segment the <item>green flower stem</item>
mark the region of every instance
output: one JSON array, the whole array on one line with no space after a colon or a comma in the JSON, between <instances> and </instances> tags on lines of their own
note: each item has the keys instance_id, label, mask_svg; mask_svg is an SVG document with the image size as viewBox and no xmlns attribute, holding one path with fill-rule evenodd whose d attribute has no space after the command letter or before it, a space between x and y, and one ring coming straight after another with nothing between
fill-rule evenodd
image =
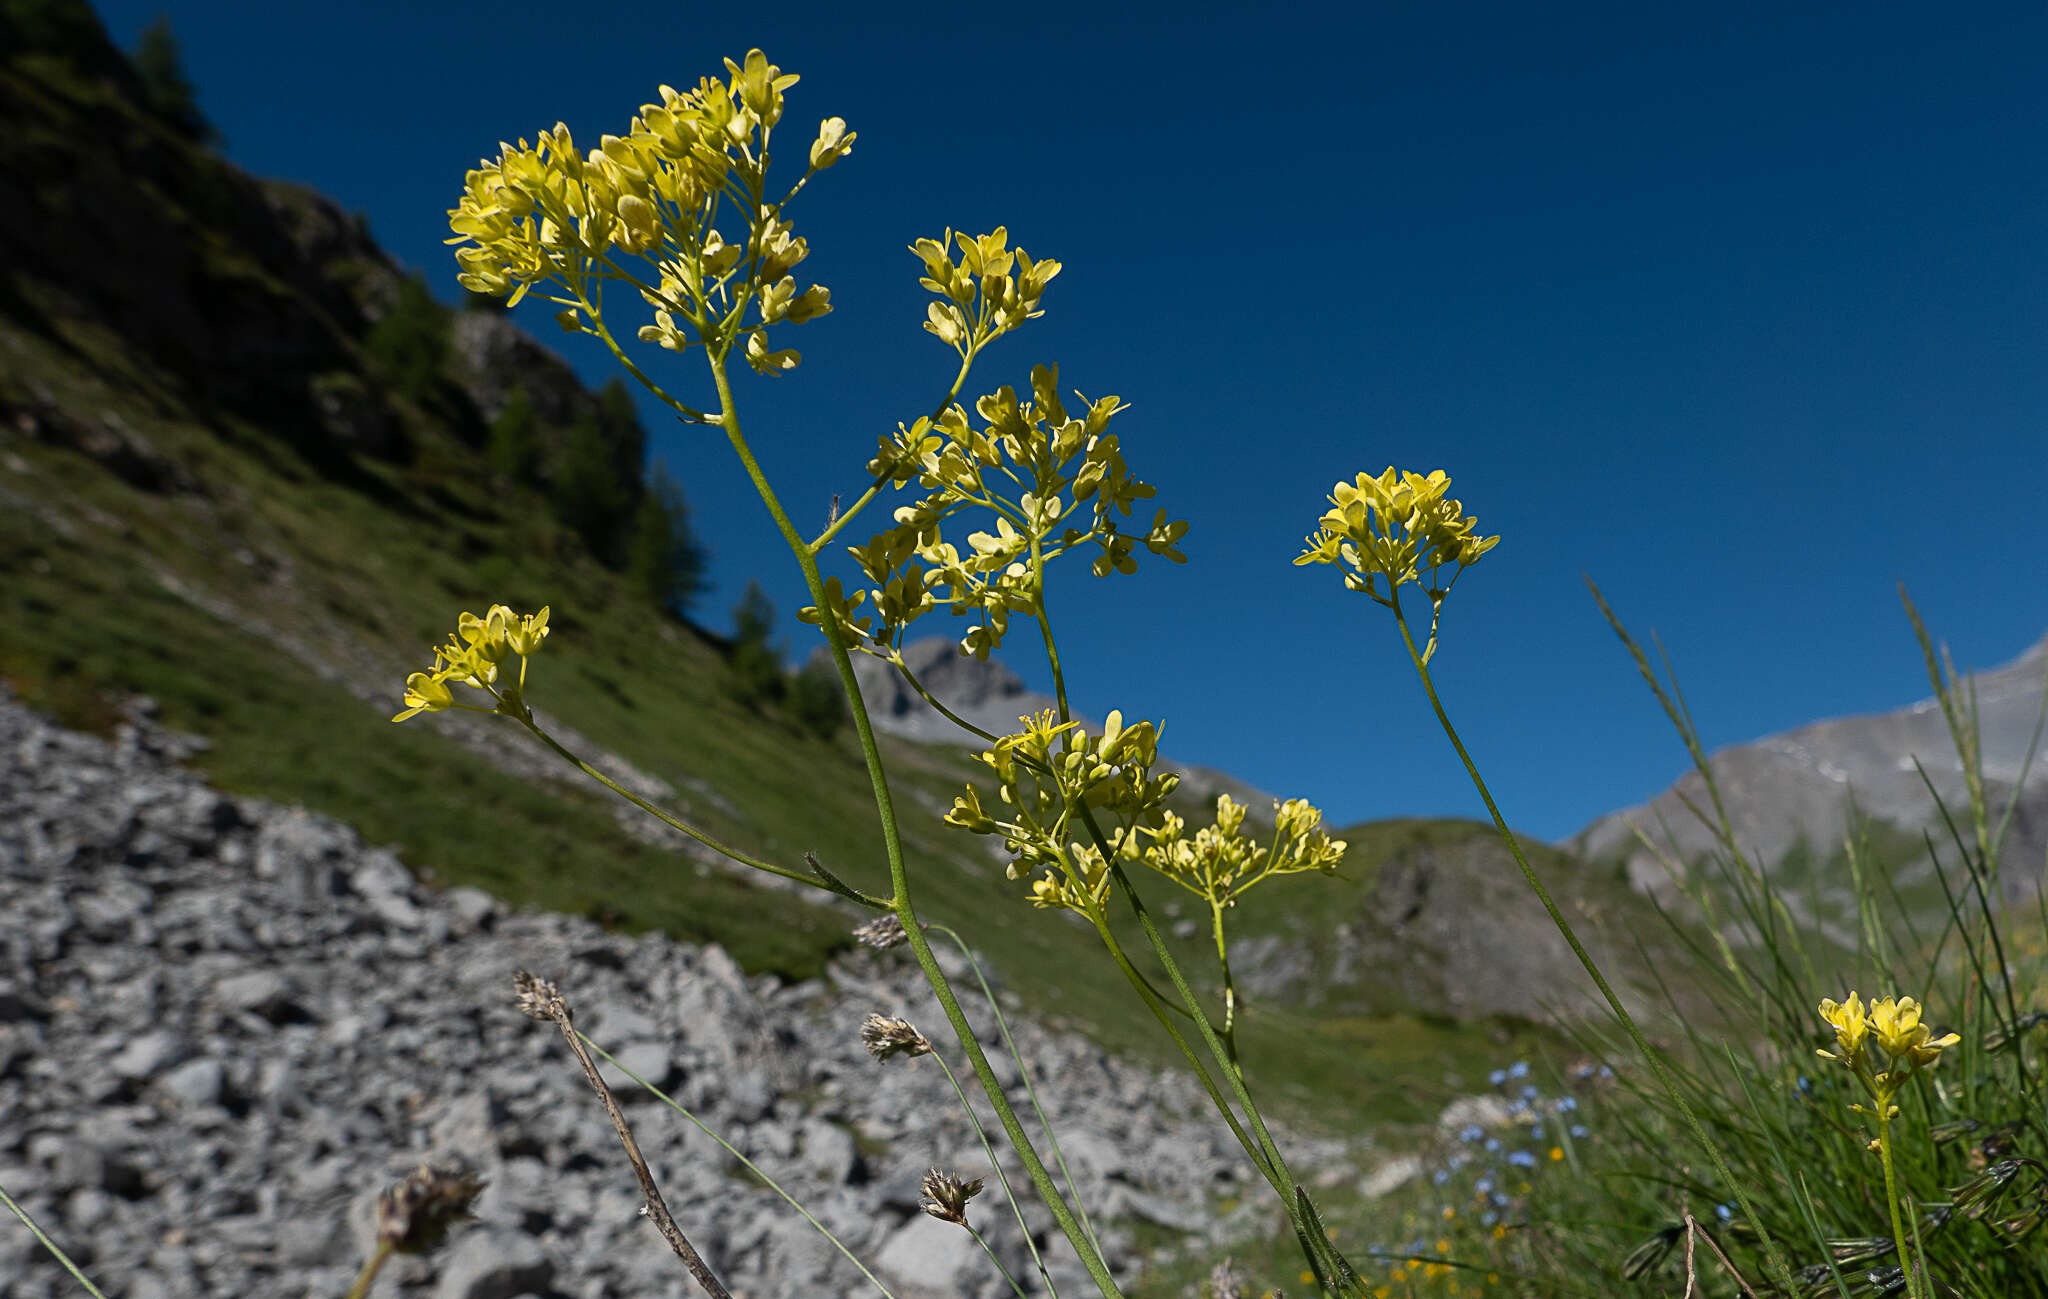
<instances>
[{"instance_id":1,"label":"green flower stem","mask_svg":"<svg viewBox=\"0 0 2048 1299\"><path fill-rule=\"evenodd\" d=\"M1100 1252L1081 1228L1024 1132L929 945L915 912L897 818L874 732L849 656L846 634L829 602L814 554L792 523L750 449L735 411L723 351L710 351L709 360L722 411L722 426L738 458L800 567L812 599L821 612L820 624L847 698L875 797L893 889L891 905L902 924L913 952L1006 1132L1040 1195L1105 1297L1118 1299L1122 1296Z\"/></svg>"},{"instance_id":2,"label":"green flower stem","mask_svg":"<svg viewBox=\"0 0 2048 1299\"><path fill-rule=\"evenodd\" d=\"M1355 1273L1325 1237L1315 1230L1301 1207L1306 1196L1286 1164L1263 1119L1243 1077L1169 949L1144 903L1122 866L1107 854L1110 846L1084 804L1080 814L1105 856L1111 877L1140 922L1148 940L1190 1012L1212 1055L1223 1065L1227 1079L1270 1166L1270 1176L1284 1201L1289 1220L1306 1255L1321 1276L1323 1284L1342 1299L1361 1299L1366 1292Z\"/></svg>"},{"instance_id":3,"label":"green flower stem","mask_svg":"<svg viewBox=\"0 0 2048 1299\"><path fill-rule=\"evenodd\" d=\"M861 512L894 476L886 473L879 478L850 506L831 522L823 532L809 543L809 550L814 557L822 552L825 545L856 515ZM935 421L956 401L970 371L975 353L970 348L963 356L958 372L950 387L929 418Z\"/></svg>"},{"instance_id":4,"label":"green flower stem","mask_svg":"<svg viewBox=\"0 0 2048 1299\"><path fill-rule=\"evenodd\" d=\"M610 1063L638 1085L687 1119L788 1204L835 1247L887 1299L894 1299L892 1292L871 1272L851 1250L772 1177L745 1156L696 1115L665 1092L621 1063L608 1051L579 1030L576 1035L590 1050Z\"/></svg>"},{"instance_id":5,"label":"green flower stem","mask_svg":"<svg viewBox=\"0 0 2048 1299\"><path fill-rule=\"evenodd\" d=\"M1223 921L1223 908L1212 898L1210 904L1212 915L1212 930L1219 962L1224 989L1225 1015L1220 1035L1229 1053L1229 1061L1233 1070L1240 1070L1234 1033L1238 1000L1230 967Z\"/></svg>"},{"instance_id":6,"label":"green flower stem","mask_svg":"<svg viewBox=\"0 0 2048 1299\"><path fill-rule=\"evenodd\" d=\"M751 857L727 846L686 824L657 806L633 793L567 749L542 729L526 714L519 718L535 736L567 761L646 813L726 857L740 864L833 893L873 909L886 910L891 906L888 901L849 887L835 888L821 878Z\"/></svg>"},{"instance_id":7,"label":"green flower stem","mask_svg":"<svg viewBox=\"0 0 2048 1299\"><path fill-rule=\"evenodd\" d=\"M930 706L964 730L991 744L998 743L999 737L963 719L935 697L909 669L903 660L900 651L894 651L886 661L891 662L909 686Z\"/></svg>"},{"instance_id":8,"label":"green flower stem","mask_svg":"<svg viewBox=\"0 0 2048 1299\"><path fill-rule=\"evenodd\" d=\"M1122 972L1183 1054L1213 1103L1256 1168L1282 1196L1286 1195L1282 1184L1262 1149L1246 1131L1199 1057L1175 1024L1165 1014L1169 1009L1187 1015L1185 1010L1166 1000L1135 967L1111 929L1098 904L1092 903L1085 913Z\"/></svg>"},{"instance_id":9,"label":"green flower stem","mask_svg":"<svg viewBox=\"0 0 2048 1299\"><path fill-rule=\"evenodd\" d=\"M1014 1294L1024 1299L1024 1292L1014 1277L988 1244L979 1231L962 1223L964 1229L983 1249L985 1253L1004 1278ZM1052 1288L1050 1277L1045 1277L1049 1294L1057 1299L1057 1291ZM1028 1243L1030 1239L1027 1231L1026 1239ZM1036 1254L1034 1246L1033 1252L1035 1258ZM1040 1270L1043 1277L1042 1264Z\"/></svg>"},{"instance_id":10,"label":"green flower stem","mask_svg":"<svg viewBox=\"0 0 2048 1299\"><path fill-rule=\"evenodd\" d=\"M638 382L659 400L676 412L685 422L721 426L724 415L708 415L676 399L653 381L621 347L605 325L597 305L579 289L575 289L577 300L590 322L590 327L619 364Z\"/></svg>"},{"instance_id":11,"label":"green flower stem","mask_svg":"<svg viewBox=\"0 0 2048 1299\"><path fill-rule=\"evenodd\" d=\"M1897 1188L1890 1129L1890 1107L1888 1095L1879 1094L1877 1102L1878 1141L1885 1180L1886 1195L1896 1253L1907 1282L1908 1295L1913 1299L1918 1299L1922 1291L1913 1261L1909 1253Z\"/></svg>"},{"instance_id":12,"label":"green flower stem","mask_svg":"<svg viewBox=\"0 0 2048 1299\"><path fill-rule=\"evenodd\" d=\"M1777 1243L1765 1227L1743 1183L1735 1177L1672 1076L1575 933L1524 854L1446 712L1395 595L1390 607L1432 710L1488 810L1495 827L1533 891L1650 1068L1670 1101L1677 1107L1720 1178L1735 1197L1748 1221L1755 1225L1776 1278L1789 1294L1797 1289L1790 1268Z\"/></svg>"},{"instance_id":13,"label":"green flower stem","mask_svg":"<svg viewBox=\"0 0 2048 1299\"><path fill-rule=\"evenodd\" d=\"M1065 680L1049 618L1045 597L1044 564L1045 560L1036 527L1027 527L1035 591L1036 620L1040 627L1057 699L1059 719L1061 723L1071 722L1071 718ZM1103 844L1104 851L1108 851L1108 844Z\"/></svg>"},{"instance_id":14,"label":"green flower stem","mask_svg":"<svg viewBox=\"0 0 2048 1299\"><path fill-rule=\"evenodd\" d=\"M1078 811L1119 890L1139 920L1149 942L1235 1094L1265 1160L1254 1160L1281 1196L1289 1219L1310 1262L1340 1296L1365 1293L1353 1272L1326 1240L1313 1230L1301 1205L1303 1194L1267 1128L1237 1064L1234 1046L1222 1042L1129 878L1117 860L1116 851L1084 802L1069 804L1069 811ZM1062 724L1070 720L1068 697L1045 597L1043 556L1034 532L1031 548L1035 585L1035 611L1049 663ZM1228 1117L1232 1113L1212 1085L1209 1090L1220 1111ZM1244 1145L1244 1132L1233 1118L1231 1125ZM1197 1071L1208 1084L1208 1073L1197 1064ZM1097 924L1106 938L1107 924Z\"/></svg>"},{"instance_id":15,"label":"green flower stem","mask_svg":"<svg viewBox=\"0 0 2048 1299\"><path fill-rule=\"evenodd\" d=\"M27 1228L35 1238L84 1288L95 1299L105 1299L104 1295L51 1238L46 1235L34 1220L4 1189L0 1187L0 1200Z\"/></svg>"},{"instance_id":16,"label":"green flower stem","mask_svg":"<svg viewBox=\"0 0 2048 1299\"><path fill-rule=\"evenodd\" d=\"M1039 1099L1023 1054L1016 1046L1005 1017L978 961L964 938L949 926L933 923L927 928L946 935L962 953L981 988L995 1018L1001 1036L1018 1070L1020 1079L1061 1172L1067 1183L1068 1195L1084 1230L1100 1249L1099 1242L1048 1116Z\"/></svg>"},{"instance_id":17,"label":"green flower stem","mask_svg":"<svg viewBox=\"0 0 2048 1299\"><path fill-rule=\"evenodd\" d=\"M1050 1294L1057 1298L1057 1291L1040 1255L1019 1201L983 1124L975 1113L959 1080L940 1054L934 1051L932 1057L947 1078L984 1149L991 1168L1003 1187L1005 1198L1010 1205L1033 1261ZM1015 1290L1016 1284L1005 1268L1004 1274Z\"/></svg>"},{"instance_id":18,"label":"green flower stem","mask_svg":"<svg viewBox=\"0 0 2048 1299\"><path fill-rule=\"evenodd\" d=\"M344 1299L366 1299L382 1268L393 1252L394 1247L391 1243L380 1241L376 1249L366 1261Z\"/></svg>"}]
</instances>

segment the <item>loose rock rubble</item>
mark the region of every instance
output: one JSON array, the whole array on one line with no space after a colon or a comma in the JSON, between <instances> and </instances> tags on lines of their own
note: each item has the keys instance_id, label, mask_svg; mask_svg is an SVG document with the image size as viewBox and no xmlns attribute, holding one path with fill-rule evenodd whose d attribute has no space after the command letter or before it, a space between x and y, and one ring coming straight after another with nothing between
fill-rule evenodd
<instances>
[{"instance_id":1,"label":"loose rock rubble","mask_svg":"<svg viewBox=\"0 0 2048 1299\"><path fill-rule=\"evenodd\" d=\"M641 1196L604 1115L553 1027L526 1020L513 1005L511 974L522 967L558 982L585 1030L780 1180L904 1299L998 1295L1008 1289L966 1233L917 1211L919 1178L933 1165L990 1182L970 1214L1009 1268L1034 1293L1044 1288L971 1128L933 1060L872 1061L857 1036L865 1012L907 1016L946 1048L951 1036L922 978L901 951L847 956L826 979L795 985L746 975L722 949L611 934L583 919L508 910L474 889L426 890L393 855L318 814L219 793L176 765L191 749L138 714L109 742L64 731L0 693L0 1183L117 1299L343 1295L373 1235L375 1195L423 1160L456 1161L488 1180L471 1225L435 1256L394 1262L376 1292L458 1299L690 1296L696 1288L641 1214ZM1051 1034L1013 1014L1012 1025L1114 1265L1134 1270L1133 1227L1141 1220L1184 1233L1187 1250L1219 1257L1225 1242L1281 1224L1192 1082L1115 1062L1078 1037ZM610 1071L675 1219L739 1298L877 1293L831 1245L693 1125ZM83 1294L18 1223L0 1214L0 1299ZM1043 1209L1027 1203L1026 1218L1065 1294L1094 1291ZM1356 1148L1286 1137L1305 1169L1352 1167ZM976 1010L984 1042L998 1041L984 1007ZM1219 1218L1225 1197L1248 1206Z\"/></svg>"}]
</instances>

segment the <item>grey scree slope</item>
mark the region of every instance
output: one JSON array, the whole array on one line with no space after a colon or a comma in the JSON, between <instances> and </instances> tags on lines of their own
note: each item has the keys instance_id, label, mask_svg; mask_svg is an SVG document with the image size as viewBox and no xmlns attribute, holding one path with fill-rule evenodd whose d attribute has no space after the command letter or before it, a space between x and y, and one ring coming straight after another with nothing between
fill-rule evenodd
<instances>
[{"instance_id":1,"label":"grey scree slope","mask_svg":"<svg viewBox=\"0 0 2048 1299\"><path fill-rule=\"evenodd\" d=\"M215 791L176 764L192 747L137 712L112 743L61 730L0 692L0 1180L115 1299L342 1295L365 1251L376 1193L425 1157L458 1158L490 1181L471 1225L436 1257L388 1267L377 1292L457 1299L687 1295L693 1285L643 1218L635 1184L602 1113L553 1029L524 1019L512 1006L510 974L521 967L560 981L587 1032L657 1080L785 1184L906 1299L999 1295L1004 1285L965 1234L916 1212L917 1182L928 1165L986 1177L986 1161L933 1061L871 1061L856 1036L864 1013L902 1014L945 1043L945 1021L903 952L850 955L823 980L792 986L745 975L721 949L609 934L584 919L508 911L475 890L425 890L396 857L326 817ZM1229 1240L1282 1225L1190 1081L1133 1068L1013 1015L1012 1023L1114 1262L1129 1269L1134 1219L1186 1231L1185 1250L1219 1258ZM684 1120L620 1080L639 1139L679 1223L741 1298L876 1294L826 1242ZM0 1299L82 1294L10 1215L0 1215ZM1015 1275L1036 1288L1019 1232L992 1179L972 1214ZM1299 1168L1354 1178L1365 1146L1282 1135ZM1026 1210L1065 1294L1093 1289L1042 1210ZM1226 1219L1211 1210L1224 1194L1247 1202Z\"/></svg>"}]
</instances>

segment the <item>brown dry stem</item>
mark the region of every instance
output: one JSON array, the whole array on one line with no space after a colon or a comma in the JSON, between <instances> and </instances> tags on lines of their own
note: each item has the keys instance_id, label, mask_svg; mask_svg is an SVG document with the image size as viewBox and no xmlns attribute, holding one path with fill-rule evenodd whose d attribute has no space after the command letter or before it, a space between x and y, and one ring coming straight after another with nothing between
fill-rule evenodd
<instances>
[{"instance_id":1,"label":"brown dry stem","mask_svg":"<svg viewBox=\"0 0 2048 1299\"><path fill-rule=\"evenodd\" d=\"M554 985L521 970L515 977L521 1011L533 1018L555 1024L599 1097L639 1181L645 1201L643 1209L676 1254L711 1299L733 1299L682 1232L671 1215L624 1116L583 1041L574 1028L569 1005Z\"/></svg>"}]
</instances>

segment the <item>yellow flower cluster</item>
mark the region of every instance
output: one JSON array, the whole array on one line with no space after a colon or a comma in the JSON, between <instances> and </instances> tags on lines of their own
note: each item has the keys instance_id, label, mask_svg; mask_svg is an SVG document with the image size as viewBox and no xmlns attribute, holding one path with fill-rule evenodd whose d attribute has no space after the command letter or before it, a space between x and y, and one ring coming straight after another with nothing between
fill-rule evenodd
<instances>
[{"instance_id":1,"label":"yellow flower cluster","mask_svg":"<svg viewBox=\"0 0 2048 1299\"><path fill-rule=\"evenodd\" d=\"M527 659L535 652L548 633L549 608L544 606L537 614L520 615L503 605L492 605L483 618L466 611L459 616L457 633L436 650L433 669L407 676L403 698L406 708L391 720L401 722L417 714L455 708L489 712L519 709ZM485 708L457 702L450 687L457 683L488 694L496 706ZM518 681L500 681L500 665L509 653L521 657Z\"/></svg>"},{"instance_id":2,"label":"yellow flower cluster","mask_svg":"<svg viewBox=\"0 0 2048 1299\"><path fill-rule=\"evenodd\" d=\"M1084 544L1098 549L1090 568L1097 577L1136 571L1138 546L1175 563L1186 562L1178 544L1189 526L1159 510L1144 533L1126 533L1119 521L1156 490L1130 473L1107 421L1125 407L1113 396L1088 404L1085 414L1070 415L1058 395L1058 367L1033 367L1031 400L1024 401L1007 385L975 403L984 425L976 428L957 404L882 441L869 473L903 487L914 478L928 495L895 511L895 525L848 550L874 586L848 595L836 578L827 583L827 595L841 624L882 643L899 643L905 627L940 606L979 617L962 638L962 650L982 659L1002 644L1012 612L1035 612L1044 563ZM971 506L993 514L995 528L968 533L962 546L944 539L942 525ZM820 622L817 606L799 613L805 622Z\"/></svg>"},{"instance_id":3,"label":"yellow flower cluster","mask_svg":"<svg viewBox=\"0 0 2048 1299\"><path fill-rule=\"evenodd\" d=\"M1313 871L1332 874L1348 848L1344 840L1333 840L1321 826L1322 813L1304 799L1274 803L1276 826L1271 842L1264 847L1243 832L1247 808L1225 794L1218 797L1214 824L1187 835L1185 821L1171 810L1165 813L1160 827L1138 831L1152 842L1141 849L1140 858L1154 870L1218 908L1233 906L1246 890L1270 877Z\"/></svg>"},{"instance_id":4,"label":"yellow flower cluster","mask_svg":"<svg viewBox=\"0 0 2048 1299\"><path fill-rule=\"evenodd\" d=\"M1433 600L1439 600L1461 571L1476 562L1501 539L1477 535L1477 520L1464 514L1460 501L1445 496L1451 480L1440 469L1426 475L1389 468L1377 478L1361 472L1353 483L1338 482L1329 496L1332 508L1325 512L1294 564L1335 564L1344 570L1346 586L1387 604L1396 588L1411 581L1424 584ZM1440 578L1443 568L1453 568L1449 582ZM1377 584L1383 577L1387 585L1383 595Z\"/></svg>"},{"instance_id":5,"label":"yellow flower cluster","mask_svg":"<svg viewBox=\"0 0 2048 1299\"><path fill-rule=\"evenodd\" d=\"M1943 1050L1960 1042L1958 1034L1949 1033L1937 1038L1923 1021L1923 1007L1911 997L1874 999L1866 1006L1853 990L1846 1003L1824 998L1819 1005L1819 1014L1836 1031L1837 1051L1820 1050L1818 1054L1860 1071L1866 1064L1866 1049L1873 1045L1888 1059L1887 1069L1894 1069L1902 1063L1912 1070L1933 1064Z\"/></svg>"},{"instance_id":6,"label":"yellow flower cluster","mask_svg":"<svg viewBox=\"0 0 2048 1299\"><path fill-rule=\"evenodd\" d=\"M1916 1072L1935 1063L1943 1050L1960 1042L1960 1036L1952 1032L1936 1037L1923 1021L1923 1007L1911 997L1874 999L1866 1005L1853 990L1845 1003L1823 998L1818 1007L1821 1017L1836 1033L1836 1051L1818 1050L1821 1057L1841 1062L1854 1074L1874 1104L1874 1108L1852 1103L1850 1109L1878 1120L1881 1135L1869 1143L1872 1150L1881 1149L1885 1124L1900 1112L1893 1099Z\"/></svg>"},{"instance_id":7,"label":"yellow flower cluster","mask_svg":"<svg viewBox=\"0 0 2048 1299\"><path fill-rule=\"evenodd\" d=\"M705 77L693 91L659 87L660 102L644 105L623 136L605 135L596 150L581 152L564 124L540 133L536 143L502 144L500 157L469 172L457 207L448 212L462 284L473 292L519 300L537 283L558 281L571 296L550 299L568 308L557 317L570 332L587 331L580 312L598 310L593 281L623 280L637 289L656 314L638 337L674 350L745 334L745 355L757 370L772 374L795 367L798 354L770 350L763 334L770 323L801 323L830 311L829 291L816 284L800 293L790 272L809 251L764 192L769 137L783 113L783 92L797 82L754 49L742 64L725 60L730 82ZM856 137L839 118L821 122L805 179L846 155ZM729 244L712 223L728 202L748 228L744 241ZM637 257L644 265L630 269L619 256Z\"/></svg>"},{"instance_id":8,"label":"yellow flower cluster","mask_svg":"<svg viewBox=\"0 0 2048 1299\"><path fill-rule=\"evenodd\" d=\"M1045 287L1062 269L1056 260L1034 261L1023 248L1007 249L1007 229L999 226L993 233L974 237L948 229L942 239L920 238L909 250L922 262L925 273L919 283L944 300L928 304L925 328L967 359L993 338L1021 326L1025 321L1043 314L1038 305ZM956 245L960 254L956 262L950 249Z\"/></svg>"},{"instance_id":9,"label":"yellow flower cluster","mask_svg":"<svg viewBox=\"0 0 2048 1299\"><path fill-rule=\"evenodd\" d=\"M1079 891L1054 898L1037 885L1041 905L1080 904L1082 896L1099 901L1107 880L1107 867L1095 845L1068 841L1080 806L1107 812L1118 820L1118 844L1136 845L1132 827L1139 816L1158 808L1181 782L1176 774L1151 775L1158 758L1158 727L1145 719L1126 726L1120 712L1110 712L1101 735L1091 735L1071 723L1059 723L1049 710L1020 719L1022 731L1003 737L978 758L993 771L1008 819L999 819L984 808L979 790L969 784L944 820L977 834L1001 834L1012 859L1006 873L1019 880L1040 866L1053 871L1057 886Z\"/></svg>"}]
</instances>

